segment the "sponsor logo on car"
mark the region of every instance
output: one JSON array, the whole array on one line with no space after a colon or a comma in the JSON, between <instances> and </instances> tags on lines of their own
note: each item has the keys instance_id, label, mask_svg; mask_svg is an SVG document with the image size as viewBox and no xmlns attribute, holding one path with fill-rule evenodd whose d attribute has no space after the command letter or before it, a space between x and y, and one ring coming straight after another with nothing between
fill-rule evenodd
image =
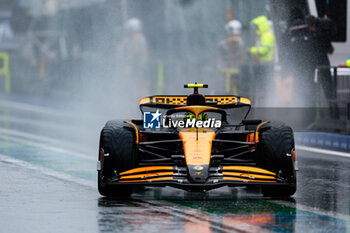
<instances>
[{"instance_id":1,"label":"sponsor logo on car","mask_svg":"<svg viewBox=\"0 0 350 233\"><path fill-rule=\"evenodd\" d=\"M203 170L203 167L201 166L196 166L192 168L194 169L193 170L199 171Z\"/></svg>"},{"instance_id":2,"label":"sponsor logo on car","mask_svg":"<svg viewBox=\"0 0 350 233\"><path fill-rule=\"evenodd\" d=\"M177 120L173 120L171 116L163 116L162 118L162 114L159 110L159 109L155 112L144 112L143 117L143 125L145 129L158 129L162 127L165 128L195 128L193 127L200 128L220 128L222 123L221 120L219 120L212 118L207 118L204 120L199 120L192 117L189 117L189 115L184 115L180 117L176 115ZM179 121L179 118L183 119Z\"/></svg>"}]
</instances>

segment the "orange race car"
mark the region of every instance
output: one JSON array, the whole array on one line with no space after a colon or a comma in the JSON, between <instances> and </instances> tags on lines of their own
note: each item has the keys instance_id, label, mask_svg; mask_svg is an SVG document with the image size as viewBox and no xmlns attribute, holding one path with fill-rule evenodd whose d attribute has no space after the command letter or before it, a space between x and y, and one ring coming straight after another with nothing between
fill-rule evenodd
<instances>
[{"instance_id":1,"label":"orange race car","mask_svg":"<svg viewBox=\"0 0 350 233\"><path fill-rule=\"evenodd\" d=\"M291 128L285 124L259 120L247 120L251 105L251 101L246 98L231 95L219 96L205 96L198 93L198 88L208 88L203 84L187 84L184 88L194 88L194 93L187 96L150 96L140 100L140 108L144 119L126 121L114 120L108 121L101 132L98 162L98 189L101 194L107 196L129 196L135 186L170 186L191 191L208 190L224 186L261 186L262 192L265 196L289 196L294 194L296 189L295 154L294 136Z\"/></svg>"}]
</instances>

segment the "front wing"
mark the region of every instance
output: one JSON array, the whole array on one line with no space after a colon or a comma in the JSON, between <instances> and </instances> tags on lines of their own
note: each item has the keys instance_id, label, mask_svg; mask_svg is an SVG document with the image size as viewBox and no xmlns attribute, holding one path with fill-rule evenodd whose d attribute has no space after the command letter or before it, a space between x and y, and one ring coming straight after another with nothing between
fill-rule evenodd
<instances>
[{"instance_id":1,"label":"front wing","mask_svg":"<svg viewBox=\"0 0 350 233\"><path fill-rule=\"evenodd\" d=\"M107 181L107 185L132 185L155 186L171 186L188 190L197 188L207 190L224 186L236 186L259 185L290 185L290 183L283 178L270 171L258 167L242 166L225 166L211 167L209 170L209 174L208 179L204 182L196 182L190 179L187 173L187 168L175 166L151 166L149 167L141 167L132 169L121 173L114 178Z\"/></svg>"}]
</instances>

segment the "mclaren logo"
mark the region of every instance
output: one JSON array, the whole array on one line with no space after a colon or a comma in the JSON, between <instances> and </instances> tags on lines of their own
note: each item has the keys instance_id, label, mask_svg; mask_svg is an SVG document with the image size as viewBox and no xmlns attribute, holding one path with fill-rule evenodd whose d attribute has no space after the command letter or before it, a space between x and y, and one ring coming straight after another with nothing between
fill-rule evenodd
<instances>
[{"instance_id":1,"label":"mclaren logo","mask_svg":"<svg viewBox=\"0 0 350 233\"><path fill-rule=\"evenodd\" d=\"M193 167L193 170L198 171L204 170L203 169L203 167L201 166L197 166Z\"/></svg>"}]
</instances>

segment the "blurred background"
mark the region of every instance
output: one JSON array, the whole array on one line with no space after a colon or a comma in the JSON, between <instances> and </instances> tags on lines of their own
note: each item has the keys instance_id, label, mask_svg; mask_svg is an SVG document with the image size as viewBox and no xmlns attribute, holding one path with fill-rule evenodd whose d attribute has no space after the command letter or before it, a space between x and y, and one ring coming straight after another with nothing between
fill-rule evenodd
<instances>
[{"instance_id":1,"label":"blurred background","mask_svg":"<svg viewBox=\"0 0 350 233\"><path fill-rule=\"evenodd\" d=\"M297 107L297 115L307 109L313 117L307 121L308 125L321 118L332 119L329 127L324 127L324 122L311 126L331 132L335 128L346 132L349 119L349 94L350 89L348 68L334 68L341 64L346 67L346 61L350 54L350 47L347 41L348 35L347 14L349 7L346 0L303 0L291 1L262 0L258 1L248 0L163 0L74 0L0 0L0 52L1 68L0 92L7 96L45 100L49 106L49 101L73 109L115 118L139 117L137 102L143 96L159 94L185 94L183 83L198 82L209 83L209 88L204 94L233 94L251 98L256 108ZM317 29L312 31L312 22Z\"/></svg>"}]
</instances>

